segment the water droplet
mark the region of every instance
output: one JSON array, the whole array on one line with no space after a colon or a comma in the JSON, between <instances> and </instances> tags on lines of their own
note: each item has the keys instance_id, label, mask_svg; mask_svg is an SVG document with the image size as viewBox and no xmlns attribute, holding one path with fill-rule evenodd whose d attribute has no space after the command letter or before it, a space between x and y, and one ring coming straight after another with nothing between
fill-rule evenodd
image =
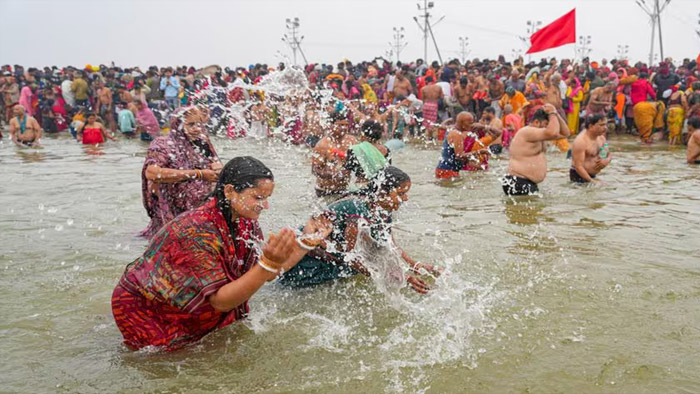
<instances>
[{"instance_id":1,"label":"water droplet","mask_svg":"<svg viewBox=\"0 0 700 394\"><path fill-rule=\"evenodd\" d=\"M67 219L67 221L66 222L68 226L72 226L74 222L74 220L72 219Z\"/></svg>"},{"instance_id":2,"label":"water droplet","mask_svg":"<svg viewBox=\"0 0 700 394\"><path fill-rule=\"evenodd\" d=\"M59 224L55 226L55 230L58 231L62 231L64 229L63 225Z\"/></svg>"}]
</instances>

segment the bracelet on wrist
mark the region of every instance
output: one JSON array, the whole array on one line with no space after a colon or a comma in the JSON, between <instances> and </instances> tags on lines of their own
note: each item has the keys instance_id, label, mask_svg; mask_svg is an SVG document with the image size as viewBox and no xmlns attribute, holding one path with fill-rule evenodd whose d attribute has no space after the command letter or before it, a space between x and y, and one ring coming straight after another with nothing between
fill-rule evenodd
<instances>
[{"instance_id":1,"label":"bracelet on wrist","mask_svg":"<svg viewBox=\"0 0 700 394\"><path fill-rule=\"evenodd\" d=\"M281 269L277 269L266 264L261 260L259 260L258 263L263 269L271 273L273 273L277 275L280 275L281 273Z\"/></svg>"},{"instance_id":2,"label":"bracelet on wrist","mask_svg":"<svg viewBox=\"0 0 700 394\"><path fill-rule=\"evenodd\" d=\"M313 246L306 243L304 239L303 241L301 238L296 238L297 243L303 250L310 251L316 249L316 246Z\"/></svg>"}]
</instances>

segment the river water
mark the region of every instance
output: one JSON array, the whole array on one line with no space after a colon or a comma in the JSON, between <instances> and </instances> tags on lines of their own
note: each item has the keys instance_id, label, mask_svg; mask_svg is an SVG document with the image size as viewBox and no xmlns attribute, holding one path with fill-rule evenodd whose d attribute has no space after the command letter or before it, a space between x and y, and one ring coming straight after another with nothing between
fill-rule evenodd
<instances>
[{"instance_id":1,"label":"river water","mask_svg":"<svg viewBox=\"0 0 700 394\"><path fill-rule=\"evenodd\" d=\"M44 138L44 150L20 150L4 141L0 147L0 314L1 392L308 392L327 393L442 392L549 392L630 393L697 392L700 387L700 170L684 164L684 150L665 146L641 147L631 139L612 138L613 162L600 176L605 185L595 189L568 184L568 163L560 152L548 154L551 170L542 188L543 196L514 200L504 198L498 179L505 171L506 159L494 160L490 171L439 185L432 176L439 153L438 146L411 145L395 154L394 163L414 179L409 202L400 210L394 234L398 244L419 260L447 266L447 273L433 282L434 290L425 297L404 289L396 293L384 290L369 278L357 278L299 291L268 284L252 299L249 319L210 335L196 345L171 354L126 351L111 315L110 295L126 264L142 253L147 243L135 235L148 224L141 202L139 173L147 145L132 140L109 143L99 151L88 151L66 137ZM246 154L258 157L274 170L277 184L270 208L260 220L265 232L303 223L319 202L314 197L307 150L274 141L215 140L222 159Z\"/></svg>"}]
</instances>

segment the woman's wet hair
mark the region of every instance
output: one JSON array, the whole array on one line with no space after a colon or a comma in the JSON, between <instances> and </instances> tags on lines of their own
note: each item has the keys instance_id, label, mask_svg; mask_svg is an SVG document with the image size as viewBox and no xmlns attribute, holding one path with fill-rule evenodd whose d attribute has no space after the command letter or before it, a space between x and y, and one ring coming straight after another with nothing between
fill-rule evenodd
<instances>
[{"instance_id":1,"label":"woman's wet hair","mask_svg":"<svg viewBox=\"0 0 700 394\"><path fill-rule=\"evenodd\" d=\"M392 166L386 166L377 173L370 181L368 185L354 194L373 200L377 200L381 194L386 194L399 187L405 183L411 180L408 174L396 167Z\"/></svg>"},{"instance_id":2,"label":"woman's wet hair","mask_svg":"<svg viewBox=\"0 0 700 394\"><path fill-rule=\"evenodd\" d=\"M217 201L217 205L221 211L233 236L235 231L231 221L231 207L230 202L225 196L224 189L226 185L232 185L235 191L239 193L249 188L256 187L259 180L269 180L274 181L274 177L271 170L256 158L250 156L234 157L225 165L220 174L215 188L210 197L215 197Z\"/></svg>"},{"instance_id":3,"label":"woman's wet hair","mask_svg":"<svg viewBox=\"0 0 700 394\"><path fill-rule=\"evenodd\" d=\"M383 126L379 123L375 121L370 120L363 122L361 129L362 135L370 142L377 142L381 139L383 131Z\"/></svg>"}]
</instances>

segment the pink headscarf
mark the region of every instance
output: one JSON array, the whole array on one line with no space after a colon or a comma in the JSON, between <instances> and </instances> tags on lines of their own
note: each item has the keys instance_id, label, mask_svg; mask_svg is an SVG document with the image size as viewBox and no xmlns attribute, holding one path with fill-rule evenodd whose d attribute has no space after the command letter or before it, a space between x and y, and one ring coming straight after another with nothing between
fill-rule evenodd
<instances>
[{"instance_id":1,"label":"pink headscarf","mask_svg":"<svg viewBox=\"0 0 700 394\"><path fill-rule=\"evenodd\" d=\"M32 92L30 86L25 86L21 89L21 93L19 101L19 105L25 108L26 112L29 116L34 116L32 105Z\"/></svg>"},{"instance_id":2,"label":"pink headscarf","mask_svg":"<svg viewBox=\"0 0 700 394\"><path fill-rule=\"evenodd\" d=\"M619 85L619 76L614 72L610 72L608 76L609 81L613 81L617 84L615 85Z\"/></svg>"}]
</instances>

